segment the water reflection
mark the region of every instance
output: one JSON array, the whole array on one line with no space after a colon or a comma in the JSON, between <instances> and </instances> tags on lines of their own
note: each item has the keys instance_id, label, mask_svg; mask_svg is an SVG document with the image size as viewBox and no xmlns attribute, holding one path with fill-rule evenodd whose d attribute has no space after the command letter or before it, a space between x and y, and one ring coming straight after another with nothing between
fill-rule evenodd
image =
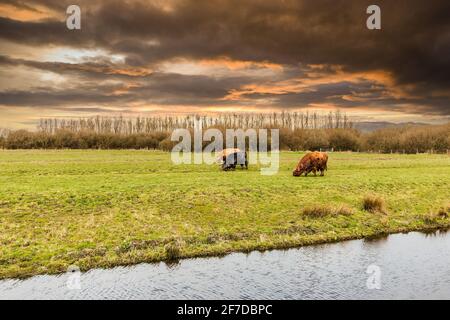
<instances>
[{"instance_id":1,"label":"water reflection","mask_svg":"<svg viewBox=\"0 0 450 320\"><path fill-rule=\"evenodd\" d=\"M131 267L120 267L108 270L93 270L80 275L80 290L68 290L66 283L69 275L49 276L38 276L23 281L13 280L0 281L0 298L57 299L373 299L377 298L390 299L429 299L433 298L450 299L450 233L438 232L430 235L420 233L398 234L375 240L359 240L305 247L295 249L231 254L223 257L205 258L183 260L176 264L142 264ZM379 279L381 288L371 290L367 288L368 278L372 276L377 281L376 274L367 273L369 266L379 267Z\"/></svg>"}]
</instances>

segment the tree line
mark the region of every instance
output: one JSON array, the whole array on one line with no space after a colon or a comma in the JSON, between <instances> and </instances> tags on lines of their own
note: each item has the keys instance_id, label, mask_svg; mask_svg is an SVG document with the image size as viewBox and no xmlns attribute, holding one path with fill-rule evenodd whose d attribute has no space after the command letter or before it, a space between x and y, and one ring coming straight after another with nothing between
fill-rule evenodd
<instances>
[{"instance_id":1,"label":"tree line","mask_svg":"<svg viewBox=\"0 0 450 320\"><path fill-rule=\"evenodd\" d=\"M173 130L179 128L193 130L196 119L202 123L203 128L217 128L223 132L228 128L252 128L256 129L275 128L280 129L280 149L294 151L311 150L361 151L388 153L414 153L433 152L444 153L450 151L450 123L440 125L406 126L381 129L371 132L362 132L354 128L354 124L346 114L337 111L329 114L307 113L290 113L286 112L266 114L223 114L219 116L149 117L145 118L99 117L76 119L41 119L36 131L18 130L0 130L0 148L9 149L156 149L170 151L175 144L170 138Z\"/></svg>"},{"instance_id":2,"label":"tree line","mask_svg":"<svg viewBox=\"0 0 450 320\"><path fill-rule=\"evenodd\" d=\"M178 128L193 128L196 121L201 123L203 128L217 127L236 128L240 128L244 129L251 128L257 129L262 128L287 128L292 130L301 129L340 128L349 128L353 127L353 123L346 114L338 110L324 114L320 114L317 112L289 112L259 113L224 113L216 116L200 115L172 116L160 116L128 118L122 116L116 117L103 117L99 116L86 118L72 119L41 119L37 127L38 131L52 134L57 131L64 130L72 132L83 132L85 131L104 134L108 134L125 135L172 131Z\"/></svg>"}]
</instances>

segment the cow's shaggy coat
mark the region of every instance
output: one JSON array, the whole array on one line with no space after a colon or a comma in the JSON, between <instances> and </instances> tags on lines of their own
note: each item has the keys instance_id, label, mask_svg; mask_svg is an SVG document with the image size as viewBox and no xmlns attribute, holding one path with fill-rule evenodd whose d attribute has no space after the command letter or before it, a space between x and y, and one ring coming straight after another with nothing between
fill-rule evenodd
<instances>
[{"instance_id":1,"label":"cow's shaggy coat","mask_svg":"<svg viewBox=\"0 0 450 320\"><path fill-rule=\"evenodd\" d=\"M305 155L299 162L293 172L293 176L301 176L303 173L306 177L308 173L313 172L315 176L318 170L321 176L324 176L324 173L327 169L328 156L326 153L318 152L310 152Z\"/></svg>"}]
</instances>

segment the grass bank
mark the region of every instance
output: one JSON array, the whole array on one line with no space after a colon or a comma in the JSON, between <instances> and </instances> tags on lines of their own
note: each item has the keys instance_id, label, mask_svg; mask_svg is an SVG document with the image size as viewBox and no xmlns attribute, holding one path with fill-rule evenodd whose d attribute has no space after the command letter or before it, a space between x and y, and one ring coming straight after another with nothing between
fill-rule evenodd
<instances>
[{"instance_id":1,"label":"grass bank","mask_svg":"<svg viewBox=\"0 0 450 320\"><path fill-rule=\"evenodd\" d=\"M172 166L169 154L161 152L129 151L68 150L64 151L0 151L0 278L23 277L39 274L65 272L68 266L74 264L85 270L96 267L105 267L188 257L224 254L233 251L280 248L366 237L389 233L450 227L448 207L450 196L450 157L446 155L402 155L339 153L330 153L329 170L325 177L293 178L291 172L302 153L281 152L280 172L274 176L262 176L256 166L251 166L249 171L221 172L217 166L197 165ZM382 201L382 210L363 210L363 200L369 196Z\"/></svg>"}]
</instances>

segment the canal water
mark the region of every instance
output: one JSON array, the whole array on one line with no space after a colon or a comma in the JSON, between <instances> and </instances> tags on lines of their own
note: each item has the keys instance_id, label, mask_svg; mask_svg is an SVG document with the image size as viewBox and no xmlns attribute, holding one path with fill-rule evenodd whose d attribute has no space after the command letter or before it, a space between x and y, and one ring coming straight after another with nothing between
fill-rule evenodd
<instances>
[{"instance_id":1,"label":"canal water","mask_svg":"<svg viewBox=\"0 0 450 320\"><path fill-rule=\"evenodd\" d=\"M164 263L152 264L141 264L129 267L119 267L107 270L97 269L82 273L76 271L54 276L45 275L22 280L0 280L0 299L435 299L450 299L450 232L439 232L432 234L413 233L399 234L376 240L357 240L285 250L276 250L264 252L236 253L221 257L190 259L183 260L176 264L168 265Z\"/></svg>"}]
</instances>

